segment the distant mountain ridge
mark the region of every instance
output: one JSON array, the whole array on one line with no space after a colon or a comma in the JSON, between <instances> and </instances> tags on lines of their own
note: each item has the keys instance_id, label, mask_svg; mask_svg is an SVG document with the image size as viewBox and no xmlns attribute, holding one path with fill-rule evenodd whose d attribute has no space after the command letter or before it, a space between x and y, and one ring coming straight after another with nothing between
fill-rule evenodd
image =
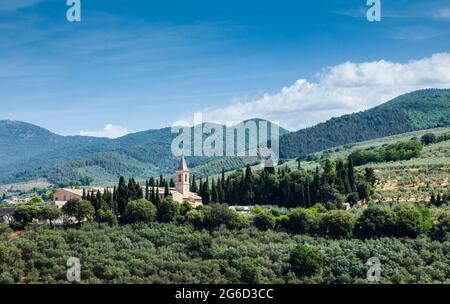
<instances>
[{"instance_id":1,"label":"distant mountain ridge","mask_svg":"<svg viewBox=\"0 0 450 304\"><path fill-rule=\"evenodd\" d=\"M142 179L161 174L171 174L178 160L171 152L172 141L178 134L172 132L171 128L165 128L134 133L115 139L75 136L60 136L40 127L27 123L15 121L0 121L0 184L31 180L38 178L45 178L54 183L64 180L71 181L77 181L85 177L93 177L95 182L100 184L116 182L119 175L130 176ZM201 157L186 157L191 167L207 162L211 158ZM253 121L258 124L265 120L255 118ZM280 134L287 134L287 130L280 128ZM218 129L222 128L225 132L226 126L215 125Z\"/></svg>"},{"instance_id":2,"label":"distant mountain ridge","mask_svg":"<svg viewBox=\"0 0 450 304\"><path fill-rule=\"evenodd\" d=\"M429 89L417 91L400 96L381 105L365 111L342 116L337 118L333 118L323 123L285 135L280 140L281 149L280 153L282 158L292 158L349 143L362 141L418 130L450 125L450 90Z\"/></svg>"},{"instance_id":3,"label":"distant mountain ridge","mask_svg":"<svg viewBox=\"0 0 450 304\"><path fill-rule=\"evenodd\" d=\"M78 181L84 177L92 177L97 185L115 183L119 175L130 176L142 179L161 174L171 174L177 163L177 159L171 153L171 143L177 135L171 132L171 127L134 133L115 139L75 136L60 136L40 127L28 123L13 121L0 121L0 184L45 178L54 183L64 180ZM290 133L286 129L280 128L280 157L285 158L294 158L311 153L345 144L373 139L416 130L450 125L450 90L429 89L405 94L372 109L331 119L315 126ZM210 175L219 173L223 168L228 170L238 168L245 162L240 158L218 158L188 157L187 160L190 167L199 174ZM255 122L264 121L255 118Z\"/></svg>"}]
</instances>

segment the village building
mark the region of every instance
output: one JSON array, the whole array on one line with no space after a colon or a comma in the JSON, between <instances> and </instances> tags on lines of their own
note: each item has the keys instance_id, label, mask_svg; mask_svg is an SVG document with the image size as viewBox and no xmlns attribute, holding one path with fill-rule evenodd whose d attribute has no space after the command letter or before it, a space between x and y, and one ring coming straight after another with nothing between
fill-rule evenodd
<instances>
[{"instance_id":1,"label":"village building","mask_svg":"<svg viewBox=\"0 0 450 304\"><path fill-rule=\"evenodd\" d=\"M77 199L81 200L83 197L83 190L86 193L90 192L90 193L99 191L103 194L106 188L109 191L113 191L113 188L108 188L94 187L92 188L87 189L71 188L65 188L57 190L53 195L53 200L56 206L60 208L65 205L66 202L72 199Z\"/></svg>"},{"instance_id":2,"label":"village building","mask_svg":"<svg viewBox=\"0 0 450 304\"><path fill-rule=\"evenodd\" d=\"M180 159L179 164L175 172L175 176L176 180L174 188L169 188L169 193L175 202L181 203L186 202L190 203L193 208L202 205L202 198L195 193L190 191L190 182L189 169L183 155ZM64 188L56 191L53 195L53 200L56 206L60 208L65 205L66 202L72 199L82 199L83 195L83 189ZM165 193L165 187L159 187L155 189L161 201L164 197ZM103 193L105 189L103 188L92 188L90 189L85 189L85 192L99 191ZM109 192L114 189L108 188ZM143 191L145 191L145 187L143 187Z\"/></svg>"},{"instance_id":3,"label":"village building","mask_svg":"<svg viewBox=\"0 0 450 304\"><path fill-rule=\"evenodd\" d=\"M14 197L7 199L6 199L2 201L10 205L14 205L25 204L29 202L31 198L21 198L14 196Z\"/></svg>"},{"instance_id":4,"label":"village building","mask_svg":"<svg viewBox=\"0 0 450 304\"><path fill-rule=\"evenodd\" d=\"M65 189L60 189L56 191L53 195L53 200L56 206L60 208L65 205L66 202L72 199L82 199L83 191L82 189L63 188Z\"/></svg>"}]
</instances>

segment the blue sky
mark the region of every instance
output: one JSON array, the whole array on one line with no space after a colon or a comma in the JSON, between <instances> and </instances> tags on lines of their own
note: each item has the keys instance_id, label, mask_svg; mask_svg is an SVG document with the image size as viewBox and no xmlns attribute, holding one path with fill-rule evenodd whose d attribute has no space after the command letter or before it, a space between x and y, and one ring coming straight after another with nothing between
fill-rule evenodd
<instances>
[{"instance_id":1,"label":"blue sky","mask_svg":"<svg viewBox=\"0 0 450 304\"><path fill-rule=\"evenodd\" d=\"M82 22L68 23L66 17L66 0L0 0L0 118L25 121L45 127L57 133L116 136L124 133L169 126L179 119L192 120L194 112L202 112L207 120L236 120L253 117L273 119L290 129L305 127L335 116L368 108L398 94L425 87L450 87L450 32L450 1L435 0L429 1L382 0L382 22L371 23L366 20L366 0L254 1L160 1L82 0Z\"/></svg>"}]
</instances>

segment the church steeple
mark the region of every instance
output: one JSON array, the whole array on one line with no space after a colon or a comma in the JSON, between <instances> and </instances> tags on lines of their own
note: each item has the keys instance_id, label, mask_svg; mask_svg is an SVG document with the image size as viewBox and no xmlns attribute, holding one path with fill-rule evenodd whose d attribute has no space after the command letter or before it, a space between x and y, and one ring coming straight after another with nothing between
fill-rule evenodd
<instances>
[{"instance_id":1,"label":"church steeple","mask_svg":"<svg viewBox=\"0 0 450 304\"><path fill-rule=\"evenodd\" d=\"M184 195L189 193L189 184L190 186L189 177L189 170L183 154L180 159L178 167L176 171L176 190L182 194Z\"/></svg>"},{"instance_id":2,"label":"church steeple","mask_svg":"<svg viewBox=\"0 0 450 304\"><path fill-rule=\"evenodd\" d=\"M188 172L189 168L188 170L187 164L185 160L183 153L182 155L179 162L179 166L178 166L177 170L187 170Z\"/></svg>"}]
</instances>

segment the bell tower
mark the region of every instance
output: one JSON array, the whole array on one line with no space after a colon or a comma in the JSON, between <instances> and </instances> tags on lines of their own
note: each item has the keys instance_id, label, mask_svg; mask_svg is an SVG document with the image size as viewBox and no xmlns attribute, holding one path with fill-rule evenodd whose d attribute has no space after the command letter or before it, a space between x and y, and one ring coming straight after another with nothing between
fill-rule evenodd
<instances>
[{"instance_id":1,"label":"bell tower","mask_svg":"<svg viewBox=\"0 0 450 304\"><path fill-rule=\"evenodd\" d=\"M189 179L189 170L186 163L184 156L185 155L182 155L177 169L175 175L176 173L176 181L175 186L176 184L176 190L182 194L185 195L189 193L190 182Z\"/></svg>"}]
</instances>

